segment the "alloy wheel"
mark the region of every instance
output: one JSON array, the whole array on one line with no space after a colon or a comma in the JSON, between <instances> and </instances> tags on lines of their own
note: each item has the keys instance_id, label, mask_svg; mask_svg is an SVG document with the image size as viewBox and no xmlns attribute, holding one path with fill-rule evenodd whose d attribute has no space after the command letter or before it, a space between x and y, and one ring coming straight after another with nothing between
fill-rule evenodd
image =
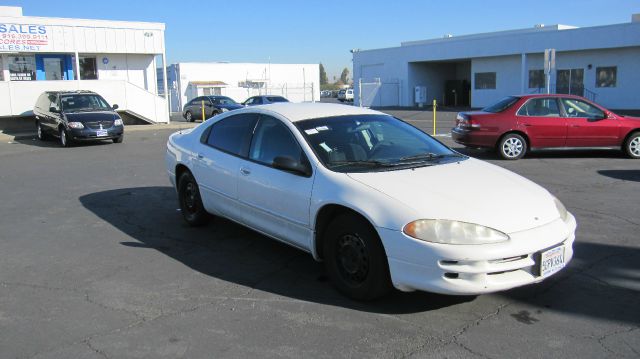
<instances>
[{"instance_id":1,"label":"alloy wheel","mask_svg":"<svg viewBox=\"0 0 640 359\"><path fill-rule=\"evenodd\" d=\"M507 157L512 158L518 157L522 152L524 146L521 140L512 137L512 138L507 139L504 143L502 147L503 152Z\"/></svg>"},{"instance_id":2,"label":"alloy wheel","mask_svg":"<svg viewBox=\"0 0 640 359\"><path fill-rule=\"evenodd\" d=\"M629 144L629 151L634 155L632 156L640 157L640 137L635 137Z\"/></svg>"}]
</instances>

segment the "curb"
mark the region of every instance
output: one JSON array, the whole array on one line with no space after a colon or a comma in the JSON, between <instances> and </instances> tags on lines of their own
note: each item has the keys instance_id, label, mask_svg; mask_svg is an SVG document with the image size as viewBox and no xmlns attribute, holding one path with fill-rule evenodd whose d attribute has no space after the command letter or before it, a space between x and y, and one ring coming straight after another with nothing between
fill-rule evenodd
<instances>
[{"instance_id":1,"label":"curb","mask_svg":"<svg viewBox=\"0 0 640 359\"><path fill-rule=\"evenodd\" d=\"M192 128L196 126L201 123L191 123L183 122L181 123L160 124L148 125L131 125L125 126L125 134L128 132L152 131L171 130L177 130L188 129ZM5 133L0 131L0 141L11 141L17 139L25 139L32 138L36 136L36 131L30 131L11 133Z\"/></svg>"}]
</instances>

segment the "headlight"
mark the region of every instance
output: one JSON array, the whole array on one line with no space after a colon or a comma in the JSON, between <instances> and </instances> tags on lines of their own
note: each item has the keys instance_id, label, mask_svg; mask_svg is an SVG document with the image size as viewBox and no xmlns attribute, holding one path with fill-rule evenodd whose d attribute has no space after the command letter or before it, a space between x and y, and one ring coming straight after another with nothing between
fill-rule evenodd
<instances>
[{"instance_id":1,"label":"headlight","mask_svg":"<svg viewBox=\"0 0 640 359\"><path fill-rule=\"evenodd\" d=\"M69 122L68 125L70 128L75 129L83 129L84 127L84 125L80 122Z\"/></svg>"},{"instance_id":2,"label":"headlight","mask_svg":"<svg viewBox=\"0 0 640 359\"><path fill-rule=\"evenodd\" d=\"M408 224L403 228L403 232L409 236L420 240L437 243L460 245L470 245L489 244L503 242L509 240L509 236L499 231L480 225L469 223L450 220L442 220L425 219L412 222Z\"/></svg>"},{"instance_id":3,"label":"headlight","mask_svg":"<svg viewBox=\"0 0 640 359\"><path fill-rule=\"evenodd\" d=\"M222 108L222 112L226 112L229 111L227 108Z\"/></svg>"},{"instance_id":4,"label":"headlight","mask_svg":"<svg viewBox=\"0 0 640 359\"><path fill-rule=\"evenodd\" d=\"M560 217L564 222L568 222L569 220L569 214L566 208L559 199L558 199L554 197L554 201L555 205L558 210Z\"/></svg>"},{"instance_id":5,"label":"headlight","mask_svg":"<svg viewBox=\"0 0 640 359\"><path fill-rule=\"evenodd\" d=\"M114 122L114 126L123 126L123 122L122 119L118 118L120 119L116 119Z\"/></svg>"}]
</instances>

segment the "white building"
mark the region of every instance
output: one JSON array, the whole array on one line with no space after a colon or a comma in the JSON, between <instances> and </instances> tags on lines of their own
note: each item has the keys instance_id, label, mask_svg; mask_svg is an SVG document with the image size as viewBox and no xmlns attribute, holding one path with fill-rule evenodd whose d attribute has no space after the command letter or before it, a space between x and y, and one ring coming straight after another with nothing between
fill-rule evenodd
<instances>
[{"instance_id":1,"label":"white building","mask_svg":"<svg viewBox=\"0 0 640 359\"><path fill-rule=\"evenodd\" d=\"M356 104L360 101L366 106L416 106L415 87L426 86L426 101L429 105L435 98L441 105L483 107L507 95L533 93L546 91L547 81L551 92L580 94L612 109L640 109L640 16L635 15L629 23L582 28L560 25L546 26L540 25L527 29L460 36L446 35L442 38L429 40L404 42L398 47L370 50L353 50L353 67ZM544 69L544 49L556 49L555 69L550 72L550 81L546 80Z\"/></svg>"},{"instance_id":2,"label":"white building","mask_svg":"<svg viewBox=\"0 0 640 359\"><path fill-rule=\"evenodd\" d=\"M241 102L252 96L266 94L283 96L293 102L320 101L320 85L319 64L286 64L209 62L207 63L181 63L170 65L168 69L168 80L170 91L171 112L180 112L185 104L195 97L205 95L223 95L233 98L236 102Z\"/></svg>"},{"instance_id":3,"label":"white building","mask_svg":"<svg viewBox=\"0 0 640 359\"><path fill-rule=\"evenodd\" d=\"M163 89L167 88L164 67L165 60L164 24L154 23L36 17L22 15L22 8L0 6L0 99L0 116L11 116L30 115L38 95L47 90L91 90L101 94L110 104L118 104L121 111L150 122L169 122L167 99Z\"/></svg>"}]
</instances>

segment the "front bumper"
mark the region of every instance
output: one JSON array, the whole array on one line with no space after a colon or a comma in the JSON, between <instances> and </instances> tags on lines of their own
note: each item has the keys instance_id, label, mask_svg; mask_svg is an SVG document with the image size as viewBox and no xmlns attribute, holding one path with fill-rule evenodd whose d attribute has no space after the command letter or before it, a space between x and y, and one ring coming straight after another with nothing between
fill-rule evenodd
<instances>
[{"instance_id":1,"label":"front bumper","mask_svg":"<svg viewBox=\"0 0 640 359\"><path fill-rule=\"evenodd\" d=\"M124 131L124 126L111 126L113 127L103 130L108 132L106 136L98 136L98 129L93 129L86 127L82 129L70 129L68 132L71 139L75 141L88 141L105 140L117 138L123 135Z\"/></svg>"},{"instance_id":2,"label":"front bumper","mask_svg":"<svg viewBox=\"0 0 640 359\"><path fill-rule=\"evenodd\" d=\"M564 262L566 266L573 256L572 246L575 239L576 220L571 214L568 224L559 219L545 225L519 232L509 234L510 240L504 243L481 245L449 245L426 242L409 237L401 232L377 227L386 250L392 281L395 287L403 291L420 290L444 294L459 295L474 295L499 291L542 281L546 278L539 275L540 252L564 244Z\"/></svg>"}]
</instances>

